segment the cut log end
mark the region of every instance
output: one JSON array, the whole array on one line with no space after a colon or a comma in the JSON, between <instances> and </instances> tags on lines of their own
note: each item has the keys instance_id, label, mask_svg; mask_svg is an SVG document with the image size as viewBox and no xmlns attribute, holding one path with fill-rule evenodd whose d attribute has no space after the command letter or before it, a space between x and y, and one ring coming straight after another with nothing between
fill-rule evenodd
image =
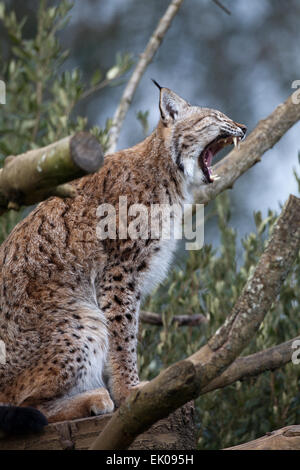
<instances>
[{"instance_id":1,"label":"cut log end","mask_svg":"<svg viewBox=\"0 0 300 470\"><path fill-rule=\"evenodd\" d=\"M96 138L91 134L87 132L79 132L74 135L70 140L70 151L71 157L74 163L82 170L87 173L92 173L97 171L103 164L104 160L104 156L102 148L100 144Z\"/></svg>"}]
</instances>

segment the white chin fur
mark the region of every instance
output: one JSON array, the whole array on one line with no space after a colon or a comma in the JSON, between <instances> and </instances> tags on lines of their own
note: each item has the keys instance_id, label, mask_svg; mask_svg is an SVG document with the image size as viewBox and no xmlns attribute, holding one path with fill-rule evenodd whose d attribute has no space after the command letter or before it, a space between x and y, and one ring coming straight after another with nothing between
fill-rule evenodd
<instances>
[{"instance_id":1,"label":"white chin fur","mask_svg":"<svg viewBox=\"0 0 300 470\"><path fill-rule=\"evenodd\" d=\"M204 185L206 185L206 179L202 171L199 167L198 164L195 164L194 169L193 176L190 182L192 185L196 185L198 187Z\"/></svg>"},{"instance_id":2,"label":"white chin fur","mask_svg":"<svg viewBox=\"0 0 300 470\"><path fill-rule=\"evenodd\" d=\"M190 159L185 159L184 166L184 173L192 180L194 180L195 170L196 163L194 159L192 158L188 158Z\"/></svg>"}]
</instances>

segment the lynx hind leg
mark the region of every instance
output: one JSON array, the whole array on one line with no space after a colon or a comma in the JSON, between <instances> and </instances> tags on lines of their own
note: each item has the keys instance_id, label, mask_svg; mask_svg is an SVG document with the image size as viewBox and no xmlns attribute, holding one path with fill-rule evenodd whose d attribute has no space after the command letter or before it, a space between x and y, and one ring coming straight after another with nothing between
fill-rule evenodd
<instances>
[{"instance_id":1,"label":"lynx hind leg","mask_svg":"<svg viewBox=\"0 0 300 470\"><path fill-rule=\"evenodd\" d=\"M104 388L99 388L94 390L89 391L70 397L65 397L54 400L50 402L46 402L38 406L38 408L46 417L49 423L83 418L110 413L114 410L114 405L107 390Z\"/></svg>"}]
</instances>

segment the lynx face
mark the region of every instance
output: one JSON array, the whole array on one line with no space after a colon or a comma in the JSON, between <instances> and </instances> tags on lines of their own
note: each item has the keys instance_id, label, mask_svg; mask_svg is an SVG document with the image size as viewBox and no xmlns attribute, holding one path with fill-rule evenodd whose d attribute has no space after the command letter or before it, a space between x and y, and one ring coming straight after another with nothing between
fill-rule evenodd
<instances>
[{"instance_id":1,"label":"lynx face","mask_svg":"<svg viewBox=\"0 0 300 470\"><path fill-rule=\"evenodd\" d=\"M161 120L164 126L170 130L170 137L169 144L173 159L184 174L192 180L199 179L199 172L201 182L205 184L213 183L218 178L212 174L211 164L214 156L222 149L226 146L233 144L238 147L240 141L244 138L247 130L246 126L235 122L219 111L207 108L192 106L169 89L165 88L160 88L160 104Z\"/></svg>"}]
</instances>

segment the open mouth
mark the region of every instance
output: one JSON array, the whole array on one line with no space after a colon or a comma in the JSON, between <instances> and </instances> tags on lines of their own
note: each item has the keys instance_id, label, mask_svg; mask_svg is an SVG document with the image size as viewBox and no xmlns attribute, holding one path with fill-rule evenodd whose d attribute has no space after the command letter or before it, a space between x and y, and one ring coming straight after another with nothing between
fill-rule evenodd
<instances>
[{"instance_id":1,"label":"open mouth","mask_svg":"<svg viewBox=\"0 0 300 470\"><path fill-rule=\"evenodd\" d=\"M201 153L199 157L199 165L205 177L207 184L212 183L220 178L216 175L212 175L212 168L211 168L213 157L221 150L227 146L234 144L235 147L239 148L239 144L242 139L241 137L232 136L226 133L223 133L206 146L204 150Z\"/></svg>"}]
</instances>

